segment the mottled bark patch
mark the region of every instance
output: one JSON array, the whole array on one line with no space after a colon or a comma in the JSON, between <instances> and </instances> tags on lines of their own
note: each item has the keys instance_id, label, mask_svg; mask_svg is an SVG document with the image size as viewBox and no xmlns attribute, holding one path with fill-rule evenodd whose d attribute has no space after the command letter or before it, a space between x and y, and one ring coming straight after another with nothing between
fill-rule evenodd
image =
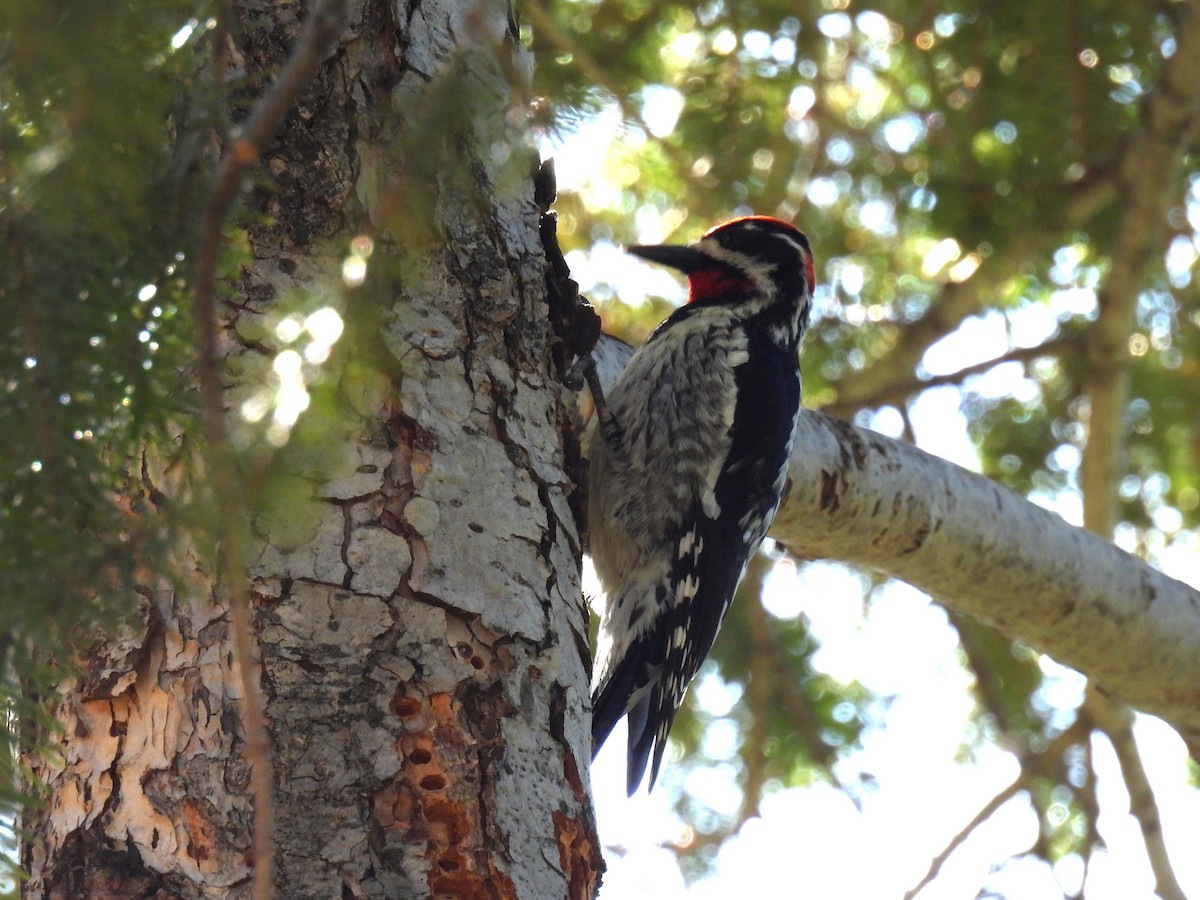
<instances>
[{"instance_id":1,"label":"mottled bark patch","mask_svg":"<svg viewBox=\"0 0 1200 900\"><path fill-rule=\"evenodd\" d=\"M821 470L821 487L819 508L823 512L836 512L840 505L840 494L839 483L844 487L845 482L840 477L839 471Z\"/></svg>"},{"instance_id":2,"label":"mottled bark patch","mask_svg":"<svg viewBox=\"0 0 1200 900\"><path fill-rule=\"evenodd\" d=\"M378 828L404 833L407 841L423 843L429 895L496 900L518 896L511 878L497 868L494 843L503 839L489 828L496 800L492 791L503 754L500 721L516 712L501 691L468 680L454 692L437 692L424 697L399 687L388 708L402 720L409 731L397 741L396 750L402 768L371 797L371 818ZM457 655L474 669L511 666L511 656L503 657L465 637L452 645ZM446 629L462 637L467 626Z\"/></svg>"},{"instance_id":3,"label":"mottled bark patch","mask_svg":"<svg viewBox=\"0 0 1200 900\"><path fill-rule=\"evenodd\" d=\"M165 877L145 867L136 849L115 850L105 836L93 829L80 829L70 833L55 857L53 867L43 873L43 896L50 900L170 900L181 895L169 889Z\"/></svg>"},{"instance_id":4,"label":"mottled bark patch","mask_svg":"<svg viewBox=\"0 0 1200 900\"><path fill-rule=\"evenodd\" d=\"M601 874L605 869L600 849L592 838L593 830L585 826L578 820L570 817L560 811L556 811L552 814L562 870L568 874L568 900L592 900L599 887Z\"/></svg>"}]
</instances>

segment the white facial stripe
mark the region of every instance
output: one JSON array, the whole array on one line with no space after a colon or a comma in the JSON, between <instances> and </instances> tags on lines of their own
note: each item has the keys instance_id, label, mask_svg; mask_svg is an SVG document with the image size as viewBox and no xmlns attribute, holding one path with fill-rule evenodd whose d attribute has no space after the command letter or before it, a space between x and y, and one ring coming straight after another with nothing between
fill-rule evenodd
<instances>
[{"instance_id":1,"label":"white facial stripe","mask_svg":"<svg viewBox=\"0 0 1200 900\"><path fill-rule=\"evenodd\" d=\"M768 264L763 264L747 266L754 261L744 253L728 249L714 239L706 238L698 242L695 246L707 255L721 262L725 263L735 270L743 272L751 279L761 285L769 285L773 267Z\"/></svg>"},{"instance_id":2,"label":"white facial stripe","mask_svg":"<svg viewBox=\"0 0 1200 900\"><path fill-rule=\"evenodd\" d=\"M802 259L807 259L809 255L808 249L795 237L789 234L778 232L772 232L771 235L776 238L785 242L794 248Z\"/></svg>"},{"instance_id":3,"label":"white facial stripe","mask_svg":"<svg viewBox=\"0 0 1200 900\"><path fill-rule=\"evenodd\" d=\"M774 267L769 264L747 265L755 261L745 253L727 249L714 238L703 238L694 245L707 255L736 269L743 272L751 279L763 287L770 286ZM811 254L799 238L787 233L773 230L765 233L764 237L779 239L789 245L800 259L805 270L810 266ZM752 223L751 227L758 231L765 231L762 227Z\"/></svg>"},{"instance_id":4,"label":"white facial stripe","mask_svg":"<svg viewBox=\"0 0 1200 900\"><path fill-rule=\"evenodd\" d=\"M813 265L811 251L799 238L788 233L775 231L770 235L781 240L795 250L801 261L802 267L806 282L811 281L813 277ZM815 288L813 284L805 285L810 292Z\"/></svg>"}]
</instances>

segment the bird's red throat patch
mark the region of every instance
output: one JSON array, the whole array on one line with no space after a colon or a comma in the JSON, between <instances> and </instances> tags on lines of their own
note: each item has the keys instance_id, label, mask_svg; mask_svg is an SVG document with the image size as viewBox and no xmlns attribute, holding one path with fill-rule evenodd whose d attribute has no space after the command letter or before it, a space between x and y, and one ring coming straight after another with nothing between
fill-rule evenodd
<instances>
[{"instance_id":1,"label":"bird's red throat patch","mask_svg":"<svg viewBox=\"0 0 1200 900\"><path fill-rule=\"evenodd\" d=\"M689 303L724 296L745 294L753 289L753 284L749 279L722 267L713 266L695 270L689 273Z\"/></svg>"}]
</instances>

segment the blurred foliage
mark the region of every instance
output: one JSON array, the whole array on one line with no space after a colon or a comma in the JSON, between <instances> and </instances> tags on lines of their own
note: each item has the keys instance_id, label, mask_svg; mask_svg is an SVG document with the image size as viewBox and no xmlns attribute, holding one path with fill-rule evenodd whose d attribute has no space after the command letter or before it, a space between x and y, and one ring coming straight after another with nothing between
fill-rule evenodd
<instances>
[{"instance_id":1,"label":"blurred foliage","mask_svg":"<svg viewBox=\"0 0 1200 900\"><path fill-rule=\"evenodd\" d=\"M562 242L580 253L621 243L690 240L717 221L751 212L792 220L809 233L818 257L817 318L802 355L806 403L912 439L909 409L932 379L957 391L981 471L1040 502L1056 507L1078 490L1077 468L1086 436L1086 337L1126 214L1119 173L1166 62L1178 52L1177 27L1186 3L1009 3L1002 10L977 0L933 4L878 0L648 2L644 0L562 0L534 4L529 31L547 152L569 153L571 133L607 116L617 119L607 152L575 193L559 196ZM1134 363L1118 540L1146 557L1173 545L1194 546L1200 506L1200 397L1194 389L1200 357L1200 310L1193 273L1200 241L1200 174L1193 148L1187 148L1167 221L1158 263L1139 297L1136 329L1129 337ZM715 715L692 695L672 734L687 770L717 765L750 794L837 773L837 760L870 718L874 700L856 686L835 684L815 670L804 618L778 619L744 597L731 612L700 685L717 678L738 700ZM1038 656L976 623L954 619L964 667L974 676L977 726L964 737L964 753L992 741L1017 751L1037 788L1028 791L1042 821L1043 839L1032 851L1048 859L1098 846L1086 735L1051 760L1045 755L1076 715L1049 705ZM704 833L684 871L701 873L719 841L756 811L760 796L746 796L737 815L716 816L667 772L682 817ZM1007 336L1007 342L958 353L970 374L926 368L927 349L975 324ZM661 304L638 307L636 295L604 307L608 327L637 340L663 316ZM771 677L803 695L804 725L778 692L755 693L764 658L772 659ZM580 265L584 290L603 301L622 289ZM735 727L737 753L712 756L713 738ZM981 363L1011 354L1002 372Z\"/></svg>"},{"instance_id":2,"label":"blurred foliage","mask_svg":"<svg viewBox=\"0 0 1200 900\"><path fill-rule=\"evenodd\" d=\"M550 145L606 115L617 120L615 142L577 192L559 194L562 242L581 251L632 240L688 240L724 217L756 211L798 222L819 253L818 315L804 358L806 402L906 436L908 410L934 378L957 389L982 472L1049 505L1074 492L1087 421L1085 339L1127 207L1117 176L1175 41L1183 3L1007 3L1001 16L980 0L939 3L725 0L686 3L643 0L533 0L522 12L536 67L535 125ZM13 722L38 727L36 698L61 664L65 633L114 616L136 577L131 560L151 561L167 537L136 500L151 502L137 453L144 445L176 449L179 426L194 414L186 279L196 213L209 176L214 138L228 127L227 101L207 70L216 27L207 4L182 0L6 1L0 13L0 465L0 823L16 805ZM774 615L752 598L766 571L754 570L694 691L726 698L717 706L689 703L672 734L685 759L663 773L695 835L689 873L702 872L718 846L771 792L826 777L853 793L870 790L870 773L846 772L840 764L889 700L821 672L805 618ZM1146 556L1193 541L1200 507L1199 307L1193 275L1200 221L1200 175L1189 147L1152 278L1139 297L1119 541ZM1036 655L974 623L951 619L976 696L975 727L962 737L965 756L994 741L1019 754L1044 833L1036 852L1048 859L1095 849L1095 800L1086 738L1072 733L1072 714L1047 702L1048 678ZM304 474L345 426L343 404L380 389L372 365L334 359L341 375L313 381L284 468ZM248 424L232 435L257 491L246 503L257 510L311 496L309 481L264 477L273 459L271 391L252 389L240 402ZM1002 381L976 366L968 377L926 367L927 349L975 321L1000 325L1013 356ZM262 321L263 355L244 359L249 381L271 386L273 355L316 335L307 316L339 303L338 296L282 297ZM689 772L716 766L744 792L739 810L716 810L686 788ZM608 325L634 339L649 332L667 304L611 304ZM232 273L249 251L244 232L228 229L225 268ZM459 120L489 115L450 92L434 98ZM234 81L233 106L249 102L259 86ZM598 279L584 290L610 298L615 287ZM1006 352L989 346L972 363ZM1046 342L1045 354L1014 352ZM861 578L868 609L873 581Z\"/></svg>"},{"instance_id":3,"label":"blurred foliage","mask_svg":"<svg viewBox=\"0 0 1200 900\"><path fill-rule=\"evenodd\" d=\"M4 435L2 590L6 599L4 627L30 619L25 600L49 619L61 614L84 587L94 591L97 570L116 576L126 552L115 553L112 538L130 529L130 512L117 507L114 491L138 475L124 470L125 458L147 432L161 429L186 401L178 375L190 337L177 268L190 237L186 201L178 187L179 167L163 125L182 113L174 80L196 64L189 54L167 54L172 34L187 20L187 6L129 2L112 11L79 3L6 3L0 21L3 103L0 133L4 262L0 269L1 368L7 378L0 401L0 428ZM61 592L45 592L43 578L56 569ZM163 78L144 78L147 66L163 67ZM70 29L72 41L57 39L59 28ZM149 402L150 398L175 398L177 403Z\"/></svg>"},{"instance_id":4,"label":"blurred foliage","mask_svg":"<svg viewBox=\"0 0 1200 900\"><path fill-rule=\"evenodd\" d=\"M483 205L477 174L464 155L466 145L505 150L522 120L496 104L497 89L509 76L491 53L458 60L423 93L381 104L371 128L405 128L405 145L361 133L354 147L322 145L331 135L306 132L327 97L317 76L283 126L306 134L298 143L313 156L288 167L250 167L219 237L218 302L239 303L244 314L220 335L229 406L228 446L207 446L200 423L192 304L197 226L231 128L256 102L292 48L283 29L269 31L269 46L253 45L226 4L204 0L125 0L107 5L71 0L15 0L0 7L0 463L0 858L0 897L17 874L5 870L17 853L14 815L38 787L22 776L20 751L59 758L61 741L47 710L61 682L88 661L87 648L134 621L160 583L218 571L218 555L228 542L266 535L283 552L310 539L331 511L318 487L359 466L356 437L393 391L380 319L424 276L420 256L447 239L432 232L434 201ZM342 266L281 293L254 269L253 246L286 235ZM347 214L328 171L353 149L376 232L346 235ZM236 514L223 518L211 474L227 453L237 474ZM296 27L297 10L268 4L252 11ZM533 153L522 142L508 173L526 179ZM360 302L348 310L347 293L356 288Z\"/></svg>"},{"instance_id":5,"label":"blurred foliage","mask_svg":"<svg viewBox=\"0 0 1200 900\"><path fill-rule=\"evenodd\" d=\"M381 104L377 118L392 128L402 119L410 145L381 150L375 133L356 145L380 235L359 234L347 242L345 213L320 192L336 189L315 166L330 163L320 133L302 143L314 156L295 165L314 185L303 187L250 168L240 200L220 232L218 288L245 306L236 331L221 333L231 407L227 447L206 447L199 424L192 285L198 221L231 126L259 99L269 78L292 49L278 32L279 45L250 47L228 7L205 0L125 0L107 5L71 0L15 0L0 7L0 373L0 447L0 895L15 851L14 815L36 787L21 777L19 749L55 756L60 742L44 701L86 659L89 645L137 618L138 606L163 579L185 581L195 568L213 573L222 542L266 534L284 550L310 539L330 509L317 492L334 471L356 470L353 439L390 394L380 318L418 277L419 259L439 237L430 231L433 200L481 203L477 174L446 160L462 160L466 137L497 152L521 122L495 104L496 86L508 77L490 53L458 61L423 95ZM341 273L280 294L251 270L253 241L281 234L289 227L342 265ZM222 521L210 474L217 455L229 453L238 477L238 515ZM326 96L313 83L284 127L303 131ZM283 223L278 198L303 193L307 203ZM512 170L524 179L532 158L513 154ZM392 243L368 266L377 242L400 236L403 250ZM260 13L295 23L295 11L268 7ZM396 179L401 154L422 163ZM357 286L362 301L349 311L345 293ZM231 44L255 63L239 69ZM411 154L411 145L442 152Z\"/></svg>"},{"instance_id":6,"label":"blurred foliage","mask_svg":"<svg viewBox=\"0 0 1200 900\"><path fill-rule=\"evenodd\" d=\"M165 544L161 523L149 523L137 450L156 437L163 448L173 447L168 424L190 414L192 402L184 372L192 341L181 264L191 243L196 206L191 124L204 90L193 83L199 60L192 45L171 42L196 12L195 3L129 0L116 4L12 1L0 7L0 368L0 466L0 705L0 824L6 832L20 797L15 776L17 727L26 746L37 744L44 725L36 699L71 662L68 640L86 641L90 626L129 612L134 560L152 560Z\"/></svg>"}]
</instances>

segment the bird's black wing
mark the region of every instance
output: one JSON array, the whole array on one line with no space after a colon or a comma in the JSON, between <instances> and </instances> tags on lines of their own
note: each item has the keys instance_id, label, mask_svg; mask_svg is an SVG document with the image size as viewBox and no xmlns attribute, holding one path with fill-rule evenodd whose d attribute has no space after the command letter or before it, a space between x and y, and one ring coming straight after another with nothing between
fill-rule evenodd
<instances>
[{"instance_id":1,"label":"bird's black wing","mask_svg":"<svg viewBox=\"0 0 1200 900\"><path fill-rule=\"evenodd\" d=\"M709 652L747 562L766 533L779 503L800 395L800 381L796 358L781 350L761 331L750 326L746 331L749 345L748 361L735 368L736 398L729 455L715 483L716 515L708 515L701 497L696 497L676 538L676 558L658 597L665 612L658 626L636 641L595 700L594 727L599 724L605 736L624 711L625 704L640 691L641 695L629 709L628 790L631 795L640 783L652 751L651 788L657 776L670 727L690 681Z\"/></svg>"}]
</instances>

